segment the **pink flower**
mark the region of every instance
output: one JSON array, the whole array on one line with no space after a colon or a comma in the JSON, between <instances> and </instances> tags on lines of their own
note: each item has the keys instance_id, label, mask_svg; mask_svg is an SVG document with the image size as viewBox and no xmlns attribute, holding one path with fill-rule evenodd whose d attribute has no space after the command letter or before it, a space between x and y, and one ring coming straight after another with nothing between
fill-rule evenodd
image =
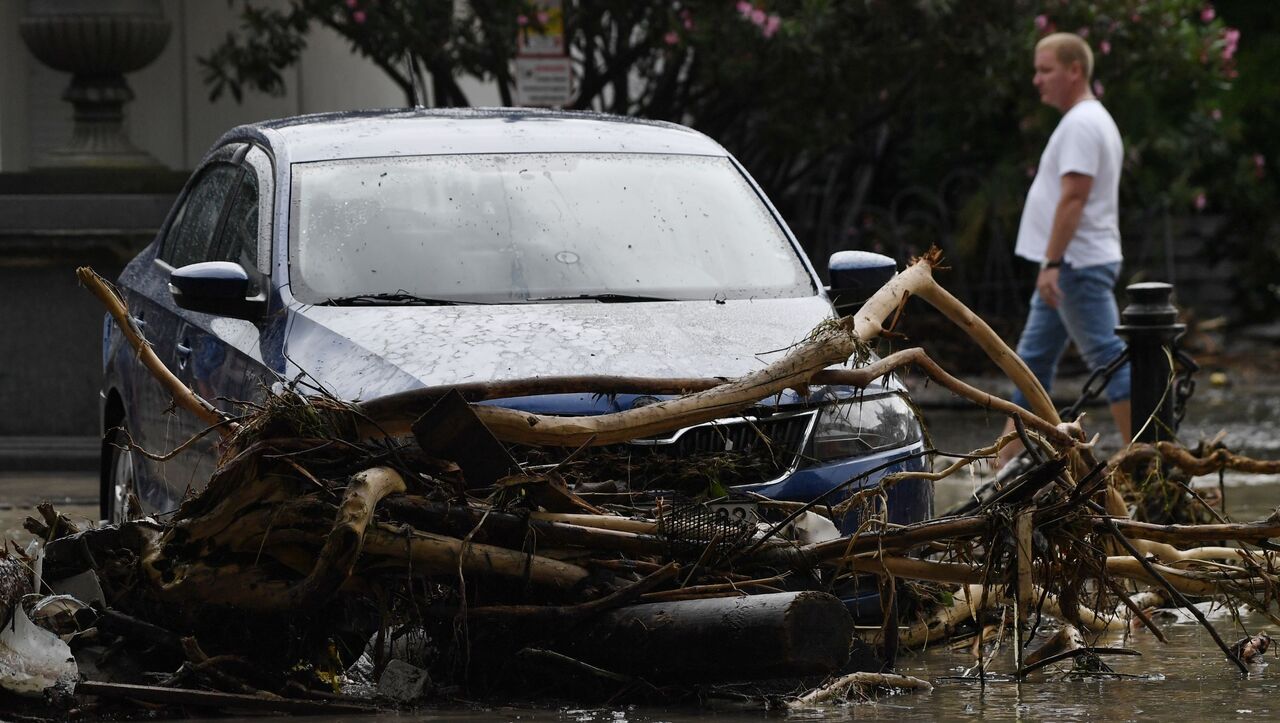
<instances>
[{"instance_id":1,"label":"pink flower","mask_svg":"<svg viewBox=\"0 0 1280 723\"><path fill-rule=\"evenodd\" d=\"M766 20L766 13L761 9L756 9L752 10L750 17L751 22L758 26L762 26Z\"/></svg>"},{"instance_id":2,"label":"pink flower","mask_svg":"<svg viewBox=\"0 0 1280 723\"><path fill-rule=\"evenodd\" d=\"M358 0L346 0L345 5L350 9L355 9L358 4Z\"/></svg>"},{"instance_id":3,"label":"pink flower","mask_svg":"<svg viewBox=\"0 0 1280 723\"><path fill-rule=\"evenodd\" d=\"M1082 38L1088 38L1090 31L1088 27L1080 27L1076 32L1077 35Z\"/></svg>"},{"instance_id":4,"label":"pink flower","mask_svg":"<svg viewBox=\"0 0 1280 723\"><path fill-rule=\"evenodd\" d=\"M769 15L763 28L763 35L766 39L772 37L778 30L781 24L781 20L779 16L775 15Z\"/></svg>"},{"instance_id":5,"label":"pink flower","mask_svg":"<svg viewBox=\"0 0 1280 723\"><path fill-rule=\"evenodd\" d=\"M668 31L663 37L664 43L668 45L676 45L679 41L679 37L678 33L674 31Z\"/></svg>"},{"instance_id":6,"label":"pink flower","mask_svg":"<svg viewBox=\"0 0 1280 723\"><path fill-rule=\"evenodd\" d=\"M1207 197L1202 191L1194 198L1193 204L1196 211L1203 211L1207 205Z\"/></svg>"},{"instance_id":7,"label":"pink flower","mask_svg":"<svg viewBox=\"0 0 1280 723\"><path fill-rule=\"evenodd\" d=\"M745 18L750 18L754 8L753 4L747 0L739 0L736 5L737 11Z\"/></svg>"},{"instance_id":8,"label":"pink flower","mask_svg":"<svg viewBox=\"0 0 1280 723\"><path fill-rule=\"evenodd\" d=\"M695 25L692 14L688 9L683 9L680 14L681 22L684 28L690 31L694 29Z\"/></svg>"},{"instance_id":9,"label":"pink flower","mask_svg":"<svg viewBox=\"0 0 1280 723\"><path fill-rule=\"evenodd\" d=\"M550 15L545 11L539 11L536 16L538 21L539 25L546 25L550 19Z\"/></svg>"},{"instance_id":10,"label":"pink flower","mask_svg":"<svg viewBox=\"0 0 1280 723\"><path fill-rule=\"evenodd\" d=\"M1224 61L1230 61L1234 56L1237 50L1241 34L1238 29L1229 27L1224 30L1223 36L1224 44L1221 56Z\"/></svg>"},{"instance_id":11,"label":"pink flower","mask_svg":"<svg viewBox=\"0 0 1280 723\"><path fill-rule=\"evenodd\" d=\"M1102 98L1104 94L1104 87L1100 80L1093 80L1092 87L1093 93L1097 98Z\"/></svg>"},{"instance_id":12,"label":"pink flower","mask_svg":"<svg viewBox=\"0 0 1280 723\"><path fill-rule=\"evenodd\" d=\"M523 27L528 25L529 20L527 16L523 14L519 14L516 18L517 25Z\"/></svg>"},{"instance_id":13,"label":"pink flower","mask_svg":"<svg viewBox=\"0 0 1280 723\"><path fill-rule=\"evenodd\" d=\"M1206 6L1201 10L1200 17L1203 23L1210 23L1215 19L1216 15L1214 7L1211 4Z\"/></svg>"},{"instance_id":14,"label":"pink flower","mask_svg":"<svg viewBox=\"0 0 1280 723\"><path fill-rule=\"evenodd\" d=\"M1048 27L1049 21L1046 15L1041 14L1036 16L1034 21L1037 30L1043 32Z\"/></svg>"},{"instance_id":15,"label":"pink flower","mask_svg":"<svg viewBox=\"0 0 1280 723\"><path fill-rule=\"evenodd\" d=\"M1038 166L1027 166L1025 171L1027 178L1034 179L1038 171Z\"/></svg>"},{"instance_id":16,"label":"pink flower","mask_svg":"<svg viewBox=\"0 0 1280 723\"><path fill-rule=\"evenodd\" d=\"M357 10L352 13L352 17L353 21L357 24L363 24L366 20L366 13L361 10Z\"/></svg>"},{"instance_id":17,"label":"pink flower","mask_svg":"<svg viewBox=\"0 0 1280 723\"><path fill-rule=\"evenodd\" d=\"M1109 55L1111 51L1112 47L1108 40L1102 40L1099 45L1100 50L1103 55Z\"/></svg>"},{"instance_id":18,"label":"pink flower","mask_svg":"<svg viewBox=\"0 0 1280 723\"><path fill-rule=\"evenodd\" d=\"M1222 110L1215 108L1210 111L1210 116L1214 122L1219 122L1222 118Z\"/></svg>"},{"instance_id":19,"label":"pink flower","mask_svg":"<svg viewBox=\"0 0 1280 723\"><path fill-rule=\"evenodd\" d=\"M1265 157L1261 154L1254 154L1253 159L1255 178L1260 179L1264 177L1266 161Z\"/></svg>"}]
</instances>

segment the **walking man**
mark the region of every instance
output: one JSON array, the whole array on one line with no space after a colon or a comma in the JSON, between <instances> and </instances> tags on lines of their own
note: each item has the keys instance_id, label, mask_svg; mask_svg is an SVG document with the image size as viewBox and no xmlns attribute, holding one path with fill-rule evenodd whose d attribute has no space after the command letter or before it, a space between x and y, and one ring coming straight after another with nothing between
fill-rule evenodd
<instances>
[{"instance_id":1,"label":"walking man","mask_svg":"<svg viewBox=\"0 0 1280 723\"><path fill-rule=\"evenodd\" d=\"M1041 39L1035 49L1033 82L1043 102L1064 113L1043 153L1024 206L1015 249L1017 255L1041 265L1017 352L1048 391L1068 340L1074 343L1091 371L1104 367L1124 351L1126 345L1114 332L1120 318L1114 292L1122 260L1118 211L1118 191L1123 155L1122 139L1112 117L1089 89L1094 60L1087 42L1073 33L1054 33ZM1118 429L1126 444L1130 440L1129 367L1127 363L1113 375L1105 391ZM1022 451L1017 442L1000 451L1001 465ZM1026 409L1028 402L1019 391L1012 400Z\"/></svg>"}]
</instances>

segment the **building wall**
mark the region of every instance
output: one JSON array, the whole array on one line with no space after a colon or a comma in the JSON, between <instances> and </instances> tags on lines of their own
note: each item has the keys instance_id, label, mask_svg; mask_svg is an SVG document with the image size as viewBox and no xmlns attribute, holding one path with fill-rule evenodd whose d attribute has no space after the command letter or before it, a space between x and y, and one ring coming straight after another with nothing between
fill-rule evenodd
<instances>
[{"instance_id":1,"label":"building wall","mask_svg":"<svg viewBox=\"0 0 1280 723\"><path fill-rule=\"evenodd\" d=\"M172 24L170 39L160 58L147 67L126 77L136 96L126 107L126 127L133 142L169 168L190 169L222 132L240 123L304 113L404 105L404 94L371 62L353 52L345 40L326 28L313 28L300 63L283 71L286 92L277 97L249 91L240 104L226 94L216 102L210 101L198 61L238 25L237 8L220 0L163 0L164 13ZM0 172L22 171L39 165L44 154L71 136L71 106L60 98L71 77L43 66L27 51L17 31L24 4L22 0L0 0L0 149ZM267 0L284 7L285 0Z\"/></svg>"},{"instance_id":2,"label":"building wall","mask_svg":"<svg viewBox=\"0 0 1280 723\"><path fill-rule=\"evenodd\" d=\"M30 55L23 44L18 33L18 21L22 9L20 0L0 0L0 170L25 168L27 164L25 149L27 142L26 107L26 62Z\"/></svg>"}]
</instances>

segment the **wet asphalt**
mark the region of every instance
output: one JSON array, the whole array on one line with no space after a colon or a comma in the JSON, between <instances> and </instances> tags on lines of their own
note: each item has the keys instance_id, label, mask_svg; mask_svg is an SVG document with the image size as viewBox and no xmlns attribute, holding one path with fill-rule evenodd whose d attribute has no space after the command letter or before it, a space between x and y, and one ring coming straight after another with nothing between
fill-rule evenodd
<instances>
[{"instance_id":1,"label":"wet asphalt","mask_svg":"<svg viewBox=\"0 0 1280 723\"><path fill-rule=\"evenodd\" d=\"M31 472L0 472L0 540L12 540L24 546L32 537L23 527L22 521L28 516L37 514L35 506L45 500L53 502L57 510L75 521L96 521L98 517L98 476L96 472L74 471L35 471Z\"/></svg>"}]
</instances>

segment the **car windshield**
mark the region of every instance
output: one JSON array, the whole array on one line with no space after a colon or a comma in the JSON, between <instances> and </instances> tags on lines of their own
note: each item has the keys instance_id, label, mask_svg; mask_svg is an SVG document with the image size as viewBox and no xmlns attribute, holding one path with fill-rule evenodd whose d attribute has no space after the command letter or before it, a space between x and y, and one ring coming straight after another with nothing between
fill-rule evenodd
<instances>
[{"instance_id":1,"label":"car windshield","mask_svg":"<svg viewBox=\"0 0 1280 723\"><path fill-rule=\"evenodd\" d=\"M292 293L306 303L410 299L441 303L514 303L575 299L634 301L810 296L816 293L811 277L770 210L729 158L685 155L528 153L357 159L294 164L292 171L290 260Z\"/></svg>"}]
</instances>

